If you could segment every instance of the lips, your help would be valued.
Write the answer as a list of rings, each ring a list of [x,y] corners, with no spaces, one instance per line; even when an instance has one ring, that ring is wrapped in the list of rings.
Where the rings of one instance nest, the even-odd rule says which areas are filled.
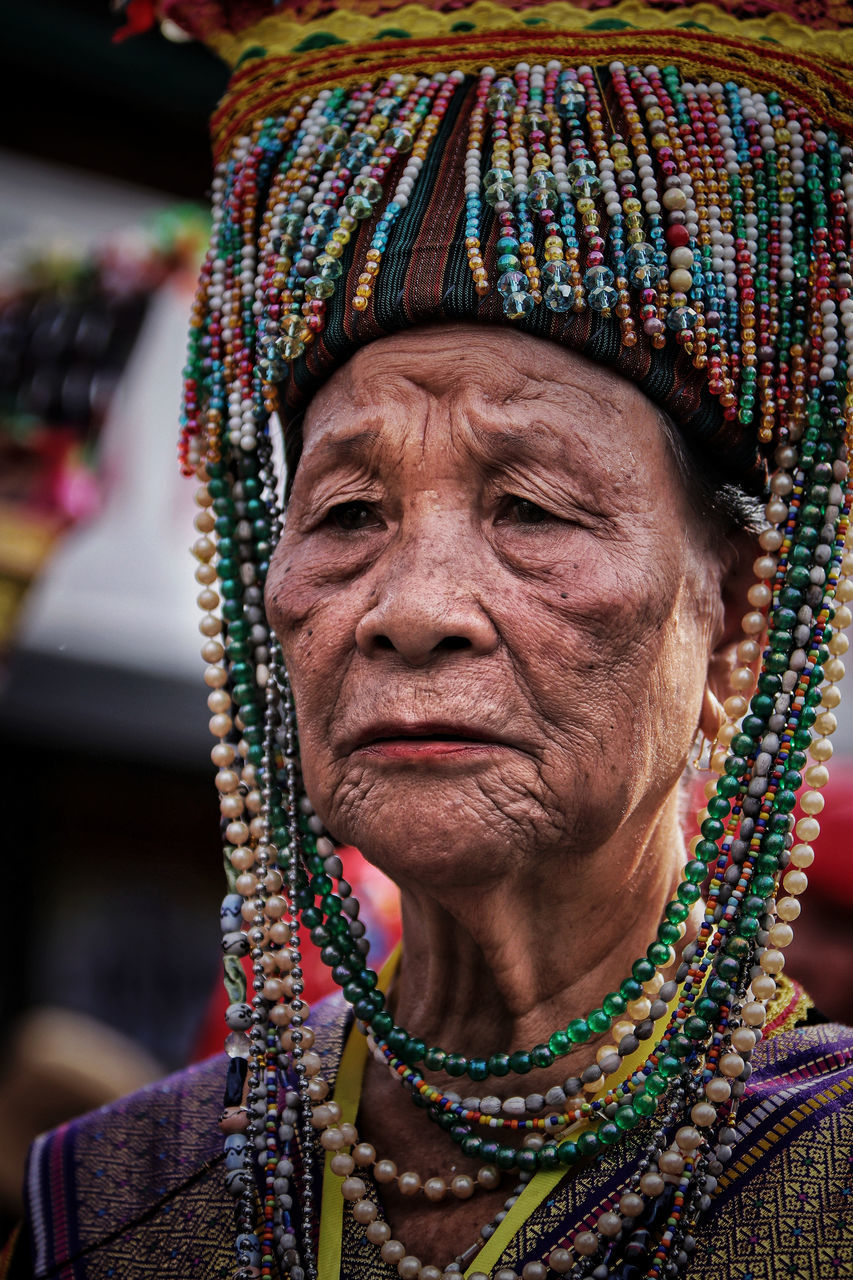
[[[510,745],[506,737],[488,725],[452,720],[411,721],[407,719],[395,720],[390,719],[370,723],[354,735],[351,749],[355,750],[384,743],[409,742],[426,745],[430,741],[476,745],[483,744]]]

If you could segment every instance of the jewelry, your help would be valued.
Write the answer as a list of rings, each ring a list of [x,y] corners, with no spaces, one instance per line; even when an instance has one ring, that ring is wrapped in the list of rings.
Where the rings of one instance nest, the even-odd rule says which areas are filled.
[[[302,932],[308,932],[385,1061],[468,1157],[527,1177],[580,1164],[643,1126],[644,1146],[625,1195],[546,1258],[526,1264],[522,1280],[554,1273],[585,1277],[635,1257],[646,1220],[655,1224],[642,1264],[651,1280],[670,1274],[732,1151],[734,1121],[814,855],[853,596],[853,555],[845,551],[851,502],[845,434],[853,407],[847,381],[853,347],[853,280],[850,270],[853,173],[850,150],[781,95],[681,79],[674,67],[566,67],[554,62],[483,70],[479,77],[402,74],[295,98],[285,115],[262,118],[216,169],[212,239],[193,312],[185,391],[181,461],[202,480],[194,551],[229,890],[222,912],[231,1065],[226,1085],[226,1176],[237,1210],[236,1276],[271,1275],[275,1256],[285,1273],[314,1276],[312,1164],[317,1143],[344,1167],[359,1143],[353,1126],[337,1125],[306,1017],[301,964]],[[601,1005],[531,1048],[473,1058],[425,1042],[394,1022],[379,991],[358,913],[332,846],[302,792],[295,721],[279,649],[262,613],[262,588],[281,520],[269,424],[325,341],[331,314],[369,319],[384,287],[383,264],[407,222],[452,117],[468,110],[468,152],[460,174],[468,265],[476,297],[487,297],[492,278],[508,319],[563,314],[567,342],[575,322],[629,350],[639,343],[680,372],[703,381],[723,424],[714,447],[740,476],[752,472],[756,441],[774,464],[739,661],[711,761],[717,772],[681,882],[646,953]],[[514,1096],[508,1113],[493,1095],[457,1099],[427,1083],[427,1071],[478,1080],[541,1069],[612,1028],[618,1031],[595,1075],[563,1100]],[[676,972],[675,1009],[658,1036],[648,1026],[660,979],[708,880],[704,917]],[[391,1236],[378,1242],[402,1275],[437,1280]],[[374,218],[361,272],[353,263],[358,223]],[[617,1083],[612,1070],[649,1040],[643,1064]],[[261,1221],[255,1223],[252,1168],[257,1160],[263,1188]],[[352,1212],[371,1213],[350,1171]],[[498,1129],[525,1134],[523,1146],[492,1139]],[[623,1018],[644,1000],[650,1011],[625,1029]],[[252,992],[247,993],[240,954],[252,960]],[[285,1107],[276,1108],[282,1073],[286,1076]],[[803,782],[802,818],[792,813]]]

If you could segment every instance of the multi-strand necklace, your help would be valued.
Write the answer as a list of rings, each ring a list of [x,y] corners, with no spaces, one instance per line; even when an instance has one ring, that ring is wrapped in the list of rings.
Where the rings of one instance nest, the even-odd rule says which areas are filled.
[[[737,1113],[813,858],[853,597],[853,554],[844,551],[850,505],[845,434],[853,311],[849,253],[853,182],[849,153],[780,95],[682,81],[672,67],[565,68],[555,62],[478,77],[402,75],[295,99],[286,117],[264,117],[217,171],[212,242],[193,315],[181,456],[201,480],[196,547],[206,674],[230,890],[222,914],[231,1056],[226,1091],[226,1177],[237,1214],[236,1276],[313,1276],[317,1214],[314,1157],[324,1153],[356,1223],[403,1280],[439,1280],[476,1265],[476,1250],[499,1231],[494,1221],[447,1268],[420,1261],[392,1233],[364,1175],[437,1203],[497,1188],[504,1173],[519,1185],[589,1167],[610,1148],[628,1151],[622,1197],[522,1269],[522,1277],[671,1276],[688,1264],[692,1233],[733,1150]],[[340,860],[300,788],[296,727],[280,650],[263,617],[262,584],[282,525],[268,429],[278,383],[322,331],[359,221],[377,219],[352,302],[355,311],[369,308],[382,264],[448,113],[466,93],[472,98],[465,183],[466,251],[477,294],[497,288],[509,320],[539,307],[612,319],[621,345],[681,346],[718,397],[724,419],[753,432],[772,456],[770,492],[727,715],[712,757],[717,772],[678,888],[647,948],[615,991],[537,1044],[473,1057],[425,1041],[396,1022],[386,1004]],[[337,1104],[314,1047],[300,961],[305,935],[316,945],[374,1051],[413,1101],[412,1123],[436,1123],[473,1171],[441,1178],[398,1169],[361,1137]],[[596,1043],[595,1061],[544,1094],[468,1089],[545,1069]],[[670,983],[663,980],[704,884],[704,916]],[[486,263],[483,202],[500,227],[494,263]],[[467,1083],[458,1095],[429,1081],[437,1073]],[[249,999],[241,960],[252,962]]]

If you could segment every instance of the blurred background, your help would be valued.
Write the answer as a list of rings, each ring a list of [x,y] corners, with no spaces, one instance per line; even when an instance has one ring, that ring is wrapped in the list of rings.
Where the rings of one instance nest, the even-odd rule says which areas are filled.
[[[0,1042],[0,1243],[17,1212],[25,1147],[36,1133],[214,1050],[220,1038],[218,905],[223,885],[191,557],[193,484],[180,477],[176,462],[177,416],[185,329],[196,267],[206,238],[207,117],[225,85],[225,68],[210,54],[158,30],[115,43],[122,20],[109,12],[107,0],[30,0],[5,7],[0,57],[4,129],[0,159],[0,736],[4,874]],[[853,839],[853,718],[842,715],[818,857],[788,963],[829,1017],[852,1021],[850,915],[853,873],[841,869]],[[365,870],[377,933],[393,932],[394,896]]]

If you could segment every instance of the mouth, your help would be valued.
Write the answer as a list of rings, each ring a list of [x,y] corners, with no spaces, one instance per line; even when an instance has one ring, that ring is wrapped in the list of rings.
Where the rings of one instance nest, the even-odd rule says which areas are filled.
[[[449,721],[398,722],[388,721],[370,725],[358,734],[354,743],[354,750],[393,758],[412,757],[426,758],[432,756],[489,751],[509,745],[505,739],[486,726]]]

